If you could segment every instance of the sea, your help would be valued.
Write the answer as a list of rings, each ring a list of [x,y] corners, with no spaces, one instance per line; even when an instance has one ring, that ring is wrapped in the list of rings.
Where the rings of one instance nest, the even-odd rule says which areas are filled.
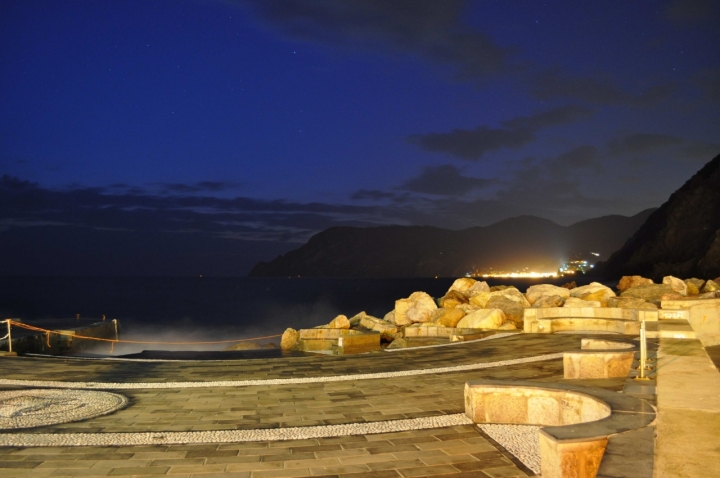
[[[67,328],[69,324],[85,325],[102,320],[118,319],[122,339],[151,342],[194,342],[189,344],[117,344],[114,353],[125,354],[139,353],[145,350],[221,350],[228,345],[200,343],[263,337],[258,343],[279,342],[279,335],[287,328],[310,328],[327,323],[340,313],[350,317],[361,311],[380,318],[393,309],[395,300],[406,297],[416,291],[424,291],[434,297],[442,297],[456,278],[334,278],[200,277],[187,278],[107,277],[0,277],[0,318],[19,318],[26,323],[48,328]],[[591,282],[592,278],[581,276],[572,278],[512,279],[497,278],[486,279],[489,285],[513,285],[523,292],[531,285],[542,283],[562,284],[573,279],[579,286]],[[102,354],[107,345],[100,343],[97,352]]]

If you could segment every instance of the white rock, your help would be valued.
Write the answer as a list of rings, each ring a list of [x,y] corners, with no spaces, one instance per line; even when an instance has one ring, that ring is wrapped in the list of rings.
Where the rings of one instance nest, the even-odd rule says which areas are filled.
[[[684,281],[678,278],[671,276],[664,276],[662,283],[670,286],[674,291],[683,296],[687,296],[687,286]]]
[[[448,292],[452,291],[456,291],[465,294],[470,289],[476,284],[476,280],[471,278],[464,277],[462,278],[456,279],[448,290]]]
[[[407,298],[396,300],[394,309],[395,321],[396,325],[408,325],[408,324],[425,322],[429,321],[434,311],[438,308],[433,298],[425,292],[415,292]]]
[[[532,306],[539,298],[546,296],[559,296],[566,299],[570,296],[570,290],[566,288],[560,287],[550,284],[538,284],[528,288],[525,295],[528,301]]]

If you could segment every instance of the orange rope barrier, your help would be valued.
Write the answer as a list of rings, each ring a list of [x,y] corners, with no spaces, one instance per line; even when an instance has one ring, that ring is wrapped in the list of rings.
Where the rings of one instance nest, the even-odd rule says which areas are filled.
[[[152,344],[179,345],[212,344],[233,343],[272,338],[283,336],[281,334],[244,339],[216,341],[179,342],[145,341],[110,339],[109,339],[79,335],[67,332],[53,331],[10,320],[8,319],[12,325],[34,331],[42,332],[47,335],[49,345],[49,334],[52,334],[70,336],[81,339],[109,342],[116,343]]]

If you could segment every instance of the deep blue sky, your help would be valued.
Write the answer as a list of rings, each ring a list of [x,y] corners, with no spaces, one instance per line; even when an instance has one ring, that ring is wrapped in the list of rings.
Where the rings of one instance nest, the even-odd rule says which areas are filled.
[[[332,225],[421,224],[452,228],[486,225],[507,217],[531,213],[563,224],[607,214],[631,215],[659,204],[720,150],[720,6],[713,0],[570,2],[443,1],[122,0],[0,0],[0,175],[0,230],[20,255],[63,255],[39,240],[80,231],[180,235],[188,250],[222,242],[233,270],[242,275],[253,262],[301,245],[313,234]],[[222,260],[205,253],[172,273],[193,275],[202,269],[229,273],[211,264]],[[75,273],[100,273],[84,266],[82,251],[74,251]],[[60,263],[54,268],[28,267],[27,271],[60,273]],[[38,243],[23,250],[26,235],[39,236]],[[104,273],[116,273],[109,262]]]

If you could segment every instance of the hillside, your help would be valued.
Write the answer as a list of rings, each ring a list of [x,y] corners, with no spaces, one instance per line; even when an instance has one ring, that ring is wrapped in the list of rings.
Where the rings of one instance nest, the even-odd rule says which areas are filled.
[[[654,210],[650,209],[631,217],[615,215],[587,220],[565,227],[546,219],[530,216],[510,218],[488,226],[456,231],[420,226],[389,226],[365,228],[349,227],[335,227],[316,234],[304,246],[280,256],[268,263],[260,262],[251,271],[250,276],[374,277],[460,276],[476,268],[513,270],[527,267],[536,270],[554,271],[565,260],[577,253],[598,252],[604,258],[621,247]]]
[[[603,269],[605,275],[615,277],[626,275],[642,275],[657,280],[666,275],[682,277],[714,278],[720,275],[720,154],[706,165],[670,197],[662,206],[649,216],[647,220],[625,246],[610,257]]]

